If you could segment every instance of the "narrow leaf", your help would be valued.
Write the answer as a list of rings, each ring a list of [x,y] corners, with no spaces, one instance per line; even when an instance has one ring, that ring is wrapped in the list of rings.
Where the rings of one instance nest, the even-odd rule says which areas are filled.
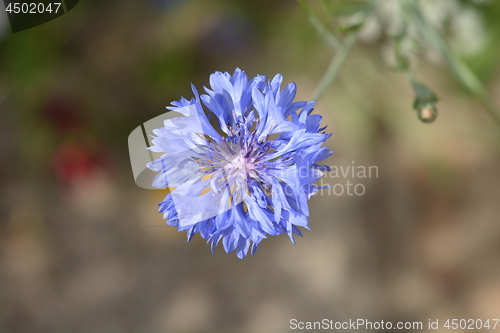
[[[371,3],[366,1],[350,0],[345,1],[343,0],[322,0],[325,6],[332,16],[336,17],[343,16],[349,16],[359,12],[367,12],[372,5]]]

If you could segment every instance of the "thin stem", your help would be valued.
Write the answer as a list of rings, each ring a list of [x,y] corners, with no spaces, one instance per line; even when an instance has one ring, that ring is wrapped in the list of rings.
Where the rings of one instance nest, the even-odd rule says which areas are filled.
[[[328,67],[324,75],[315,91],[313,95],[313,100],[319,100],[325,91],[331,84],[338,74],[341,67],[345,61],[357,38],[357,34],[352,34],[346,38],[346,41],[340,45],[336,53]]]
[[[309,22],[314,28],[318,34],[329,47],[335,50],[339,48],[340,43],[336,37],[327,29],[319,19],[307,5],[303,0],[297,0],[303,11],[306,15]]]
[[[480,100],[493,119],[500,125],[500,110],[493,100],[489,97],[483,84],[468,66],[452,51],[436,29],[430,24],[423,14],[418,3],[414,0],[406,0],[400,2],[402,6],[403,11],[419,30],[424,39],[436,50],[441,54],[448,64],[459,81],[473,94]]]

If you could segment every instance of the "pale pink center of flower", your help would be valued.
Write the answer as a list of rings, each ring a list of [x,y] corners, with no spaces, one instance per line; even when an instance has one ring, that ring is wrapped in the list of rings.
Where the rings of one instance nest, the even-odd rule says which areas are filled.
[[[248,177],[247,176],[251,177],[255,177],[257,176],[257,172],[255,166],[249,158],[245,158],[240,152],[235,158],[224,167],[227,171],[237,170],[240,175],[244,178]]]

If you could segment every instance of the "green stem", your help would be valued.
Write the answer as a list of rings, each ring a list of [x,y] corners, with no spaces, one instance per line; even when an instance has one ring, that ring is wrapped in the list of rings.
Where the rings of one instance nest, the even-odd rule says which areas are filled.
[[[340,46],[340,43],[336,37],[327,29],[319,19],[307,5],[303,0],[297,0],[303,11],[306,15],[309,22],[314,28],[318,34],[329,47],[335,50]]]
[[[357,38],[357,34],[352,34],[346,38],[346,40],[343,44],[339,45],[338,49],[313,95],[313,100],[319,100],[325,91],[331,84],[338,74],[341,67],[345,61]]]
[[[404,0],[400,2],[403,10],[407,17],[419,30],[424,39],[429,43],[431,47],[440,52],[443,57],[446,61],[459,81],[473,94],[481,101],[486,110],[496,122],[500,126],[500,109],[488,95],[484,86],[477,76],[473,72],[449,47],[439,33],[427,20],[423,14],[419,5],[415,0]]]

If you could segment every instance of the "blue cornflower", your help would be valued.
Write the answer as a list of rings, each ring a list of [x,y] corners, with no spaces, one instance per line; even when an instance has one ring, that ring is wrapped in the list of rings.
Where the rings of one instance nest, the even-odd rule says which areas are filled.
[[[212,252],[221,239],[227,253],[235,250],[239,258],[245,257],[251,245],[253,255],[262,239],[286,232],[295,245],[293,233],[302,236],[298,226],[308,229],[308,198],[320,189],[314,184],[329,167],[316,164],[333,153],[325,147],[320,147],[330,135],[323,132],[326,127],[320,128],[321,115],[312,114],[314,102],[293,102],[296,92],[296,83],[287,84],[281,91],[282,75],[278,73],[269,83],[263,75],[258,75],[249,81],[245,72],[237,68],[232,76],[228,73],[216,72],[210,75],[210,89],[205,87],[206,94],[200,96],[193,84],[194,99],[188,100],[183,98],[166,108],[184,116],[164,120],[164,127],[154,130],[151,151],[164,153],[160,158],[148,164],[149,169],[160,173],[154,178],[153,187],[169,187],[171,191],[159,205],[168,225],[177,227],[179,231],[187,231],[188,241],[198,232],[212,245]],[[210,118],[215,116],[219,126],[218,131],[211,125]],[[202,102],[209,111],[207,115],[203,109]]]

